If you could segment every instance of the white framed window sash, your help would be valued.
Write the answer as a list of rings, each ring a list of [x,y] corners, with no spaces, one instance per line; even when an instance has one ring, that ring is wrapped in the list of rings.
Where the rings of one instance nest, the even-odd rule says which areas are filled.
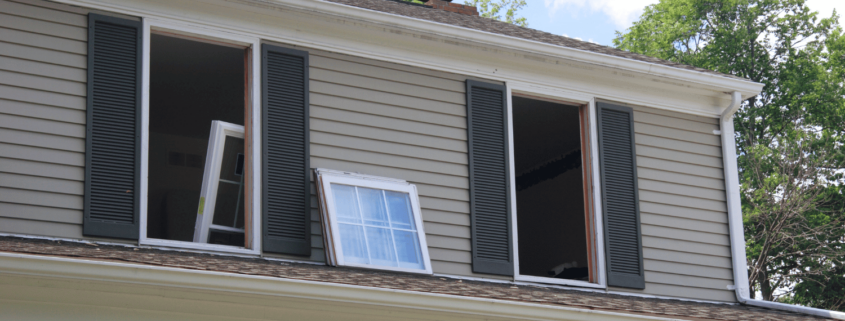
[[[222,164],[222,160],[226,137],[244,138],[244,126],[229,123],[217,120],[213,120],[212,124],[206,156],[203,180],[195,225],[194,236],[193,243],[208,243],[209,234],[211,229],[238,233],[245,233],[245,229],[240,229],[227,226],[221,226],[213,224],[214,217]],[[239,199],[239,203],[246,200]],[[243,182],[239,182],[239,185],[243,185]],[[235,209],[237,212],[238,206]]]
[[[330,265],[347,266],[415,273],[433,274],[422,220],[418,194],[415,185],[407,183],[406,181],[332,170],[316,169],[319,184],[322,190],[321,209],[323,213],[323,222],[330,222],[331,228],[325,233],[324,240],[327,247],[331,248],[335,255],[328,255]],[[410,202],[424,269],[415,269],[349,262],[344,260],[343,248],[340,244],[339,224],[337,219],[334,215],[339,211],[336,207],[335,200],[331,187],[332,184],[336,184],[404,193],[409,195]],[[335,219],[327,219],[330,214]]]
[[[259,255],[261,251],[261,204],[260,200],[261,190],[261,137],[260,133],[261,113],[260,81],[261,77],[260,62],[260,38],[231,31],[160,18],[142,17],[143,30],[142,67],[142,108],[141,167],[140,230],[139,245],[155,246],[240,254]],[[150,35],[157,32],[172,36],[181,36],[197,41],[205,41],[216,44],[234,46],[241,48],[249,48],[249,64],[246,71],[250,73],[246,108],[250,108],[250,117],[244,120],[250,130],[250,140],[245,143],[245,156],[244,175],[249,175],[251,196],[244,200],[251,210],[244,214],[250,218],[251,225],[248,230],[252,248],[243,248],[232,246],[161,239],[147,237],[148,183],[149,170],[150,76]]]
[[[590,153],[590,159],[593,172],[588,174],[591,181],[592,194],[593,224],[595,230],[593,243],[596,248],[592,249],[596,256],[591,264],[595,264],[595,270],[597,274],[595,283],[579,280],[574,280],[526,275],[521,275],[519,268],[519,250],[517,218],[517,201],[515,184],[510,184],[511,212],[513,245],[514,261],[514,280],[524,282],[551,284],[606,289],[606,271],[604,251],[603,223],[601,203],[601,191],[599,167],[597,131],[595,100],[593,96],[581,93],[537,86],[516,82],[506,82],[507,94],[508,149],[510,181],[515,183],[515,162],[513,136],[513,115],[512,94],[515,92],[530,98],[546,99],[569,102],[576,104],[586,105],[588,110],[589,136],[589,148],[582,151]]]

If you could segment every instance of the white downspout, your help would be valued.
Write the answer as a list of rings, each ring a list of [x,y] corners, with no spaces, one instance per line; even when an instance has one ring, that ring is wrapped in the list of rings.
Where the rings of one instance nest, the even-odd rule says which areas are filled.
[[[733,116],[740,106],[742,101],[741,94],[735,90],[732,94],[731,103],[721,115],[720,125],[726,193],[728,210],[733,273],[735,283],[734,287],[738,301],[743,304],[807,314],[837,319],[845,320],[845,313],[820,309],[760,300],[750,299],[748,280],[742,212],[740,197],[737,161],[734,133]]]

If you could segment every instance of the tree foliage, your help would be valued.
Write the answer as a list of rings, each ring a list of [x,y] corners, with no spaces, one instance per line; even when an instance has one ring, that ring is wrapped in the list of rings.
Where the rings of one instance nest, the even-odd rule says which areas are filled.
[[[618,48],[738,76],[765,84],[762,93],[744,102],[734,119],[735,123],[750,289],[763,295],[762,299],[802,304],[829,309],[845,309],[845,246],[843,176],[843,148],[845,141],[845,40],[837,23],[838,17],[821,18],[805,4],[805,0],[662,0],[656,4],[646,7],[640,19],[624,33],[618,32],[614,43]]]
[[[494,19],[524,27],[528,25],[526,17],[516,17],[516,12],[526,5],[526,0],[465,0],[464,4],[477,7],[479,14],[483,17]]]

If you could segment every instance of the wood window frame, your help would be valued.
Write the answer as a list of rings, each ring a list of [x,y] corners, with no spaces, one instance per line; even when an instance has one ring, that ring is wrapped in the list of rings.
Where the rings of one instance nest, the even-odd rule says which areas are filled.
[[[251,255],[261,255],[261,181],[260,176],[261,156],[261,100],[260,39],[253,36],[203,27],[166,19],[143,18],[142,78],[141,163],[140,230],[139,245],[179,248],[195,250]],[[244,130],[245,146],[245,247],[240,247],[153,238],[147,237],[147,228],[149,156],[150,92],[150,40],[152,33],[238,48],[245,49],[245,109]]]
[[[514,183],[510,185],[512,231],[514,260],[514,281],[607,289],[603,228],[601,210],[600,180],[598,158],[598,148],[595,98],[591,95],[580,93],[548,88],[532,84],[517,82],[507,82],[508,154],[510,164],[509,174],[511,181],[515,182],[515,166],[513,132],[513,110],[512,97],[514,96],[579,107],[579,121],[581,125],[582,167],[584,190],[584,198],[588,253],[589,281],[561,279],[520,274],[519,265],[519,253],[516,188]]]
[[[323,223],[323,238],[326,248],[327,264],[335,266],[345,266],[402,272],[429,274],[433,273],[425,235],[418,193],[416,186],[403,180],[318,168],[315,172],[317,191],[319,197],[320,209]],[[338,221],[334,217],[336,210],[332,191],[330,187],[332,183],[367,188],[405,193],[409,195],[419,245],[424,269],[417,269],[345,262],[339,235],[332,233],[339,230]],[[329,223],[329,227],[325,222]]]

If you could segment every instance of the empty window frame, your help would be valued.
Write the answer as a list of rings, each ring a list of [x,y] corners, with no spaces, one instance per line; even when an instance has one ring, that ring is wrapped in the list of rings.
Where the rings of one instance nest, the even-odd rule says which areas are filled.
[[[562,284],[597,283],[598,279],[595,238],[595,228],[592,205],[589,135],[586,106],[518,96],[512,96],[512,110],[514,171],[516,196],[517,276],[519,280]]]
[[[228,252],[257,254],[259,236],[256,192],[258,179],[252,168],[255,164],[258,144],[253,142],[257,129],[252,124],[257,124],[257,70],[252,62],[257,60],[257,39],[239,39],[205,30],[194,30],[148,19],[145,23],[143,125],[142,148],[142,189],[147,192],[142,195],[141,218],[141,244],[171,246]],[[218,186],[212,190],[208,188],[213,179],[208,177],[208,162],[217,159],[220,171],[235,166],[240,174],[216,172]],[[216,209],[212,220],[205,227],[200,217],[209,206]],[[215,126],[227,129],[229,134],[216,139]],[[237,181],[238,185],[219,183],[221,179]],[[216,155],[211,145],[223,146]],[[216,199],[211,205],[207,199],[212,193]]]
[[[332,265],[364,267],[408,272],[432,274],[422,222],[416,186],[400,180],[322,169],[316,169],[321,211],[323,215],[323,233],[327,251],[327,261]]]

